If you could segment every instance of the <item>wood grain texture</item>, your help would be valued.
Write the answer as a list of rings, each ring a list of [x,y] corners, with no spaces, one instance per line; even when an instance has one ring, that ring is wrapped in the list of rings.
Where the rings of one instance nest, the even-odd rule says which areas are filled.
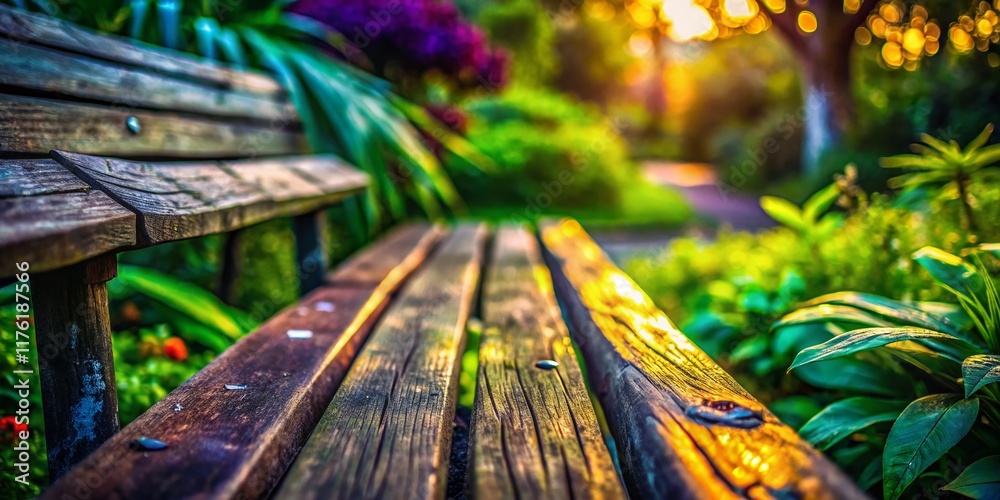
[[[42,498],[142,498],[146,500],[181,498],[266,498],[298,453],[329,402],[369,330],[395,289],[420,265],[442,235],[440,228],[420,226],[384,254],[379,272],[384,279],[371,287],[358,287],[351,283],[330,283],[283,312],[227,350],[213,362],[125,428],[62,479],[43,492]],[[129,443],[142,435],[161,440],[169,446],[164,450],[146,452],[130,449]],[[289,338],[288,330],[311,330],[311,338]],[[226,384],[245,386],[243,390],[226,390]]]
[[[23,11],[4,5],[0,5],[0,34],[5,38],[27,41],[33,44],[57,48],[89,56],[150,69],[163,74],[182,75],[194,80],[211,82],[222,88],[241,89],[263,94],[279,94],[284,92],[277,82],[263,73],[235,69],[216,62],[123,37],[98,33],[92,30],[50,17]]]
[[[89,186],[63,167],[50,160],[0,160],[0,262],[29,262],[34,272],[42,272],[77,263],[118,248],[135,245],[136,218],[134,213],[114,201],[103,192],[90,190]],[[0,271],[0,276],[14,275],[15,269],[11,266]]]
[[[61,163],[81,177],[139,215],[137,244],[143,246],[238,229],[275,217],[301,214],[333,203],[364,188],[368,178],[337,163],[330,163],[328,175],[346,178],[337,187],[343,191],[326,191],[326,186],[317,187],[297,174],[293,168],[298,158],[266,161],[256,166],[250,162],[180,162],[158,163],[130,161],[57,151],[52,153]],[[312,164],[316,159],[305,156],[302,161]],[[265,174],[266,169],[275,171]]]
[[[115,255],[108,254],[55,271],[33,274],[30,281],[32,303],[34,310],[38,359],[49,473],[53,480],[59,478],[115,434],[119,429],[117,400],[106,281],[116,273]]]
[[[234,161],[225,161],[220,163],[221,167],[236,177],[259,187],[269,199],[279,205],[279,211],[283,214],[305,213],[319,208],[328,206],[345,198],[359,193],[368,187],[369,178],[367,174],[345,164],[338,157],[331,155],[312,155],[304,156]]]
[[[377,241],[351,256],[328,274],[326,281],[332,283],[351,283],[355,286],[362,287],[369,286],[383,279],[381,269],[384,265],[385,256],[395,247],[412,238],[418,233],[425,230],[423,225],[415,224],[404,224],[391,229]],[[435,231],[442,231],[438,227]]]
[[[160,109],[198,114],[290,123],[297,121],[294,106],[276,95],[266,96],[241,90],[223,89],[202,83],[195,83],[169,75],[157,74],[144,69],[137,69],[84,56],[0,39],[0,66],[6,69],[0,73],[0,85],[80,99],[100,101],[122,111],[133,109]]]
[[[0,95],[0,150],[8,153],[45,154],[54,149],[91,154],[126,156],[152,156],[194,158],[254,157],[262,155],[298,154],[308,150],[304,135],[289,124],[257,125],[197,118],[173,113],[126,109],[37,98]],[[141,126],[138,133],[132,133],[125,125],[129,117],[137,118]]]
[[[483,226],[460,226],[442,244],[422,270],[403,289],[383,317],[355,362],[320,422],[276,494],[281,499],[326,498],[443,498],[446,488],[447,464],[461,355],[464,349],[466,325],[478,284],[486,232]]]
[[[471,429],[469,490],[473,498],[620,499],[627,497],[604,441],[565,326],[558,314],[550,276],[542,264],[536,238],[523,229],[511,226],[498,230],[483,287],[482,316],[484,327],[479,354],[479,374]],[[535,366],[540,360],[555,360],[560,366],[549,371]]]
[[[688,339],[671,322],[639,287],[612,263],[574,220],[543,224],[542,237],[558,295],[570,321],[574,338],[585,358],[590,382],[598,395],[617,444],[623,472],[631,495],[643,498],[865,498],[852,481],[765,408]]]

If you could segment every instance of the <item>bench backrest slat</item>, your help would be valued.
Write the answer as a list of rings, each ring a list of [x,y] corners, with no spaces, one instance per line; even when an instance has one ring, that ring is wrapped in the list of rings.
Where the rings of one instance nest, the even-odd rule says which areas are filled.
[[[37,159],[33,160],[0,160],[0,212],[2,219],[0,226],[0,261],[11,263],[0,275],[7,276],[16,273],[13,262],[29,262],[32,272],[40,272],[68,265],[121,247],[134,245],[136,240],[136,215],[114,201],[103,192],[95,190],[53,160]]]
[[[822,455],[781,422],[700,349],[688,340],[627,275],[617,268],[574,220],[542,224],[542,237],[558,295],[564,305],[575,338],[586,361],[590,381],[598,396],[621,453],[623,473],[631,492],[645,498],[725,498],[730,497],[865,498],[852,481]]]
[[[42,15],[25,12],[5,5],[0,5],[0,34],[5,38],[20,40],[43,46],[55,48],[79,54],[150,69],[163,74],[184,76],[191,79],[210,82],[222,88],[238,89],[266,95],[279,95],[284,93],[280,85],[268,76],[257,72],[234,69],[230,67],[183,53],[166,51],[161,48],[134,40],[100,33],[60,20]]]
[[[368,181],[366,176],[337,162],[334,157],[317,157],[274,159],[261,163],[255,161],[150,163],[115,159],[59,151],[53,153],[62,164],[81,177],[139,215],[139,245],[149,245],[237,229],[282,215],[297,215],[362,190]],[[312,176],[329,177],[331,181],[317,184]],[[309,174],[303,174],[295,166],[300,163]]]
[[[393,291],[419,266],[445,233],[439,226],[415,225],[396,230],[392,245],[379,244],[374,247],[382,257],[379,268],[368,270],[384,278],[370,287],[358,287],[350,272],[338,273],[345,283],[334,279],[274,318],[221,354],[218,358],[118,433],[42,494],[42,498],[78,497],[82,492],[89,498],[142,498],[148,500],[198,497],[209,498],[266,498],[302,447]],[[147,453],[130,447],[130,443],[142,435],[167,442],[167,449]],[[294,339],[289,330],[309,331],[309,337]],[[226,385],[246,388],[227,389]]]
[[[112,107],[0,94],[0,152],[43,155],[54,149],[112,156],[222,158],[298,154],[306,149],[304,135],[292,129],[225,121],[219,121],[167,112],[116,109]],[[138,134],[127,127],[130,117],[138,122]]]
[[[143,68],[134,68],[93,58],[0,39],[0,65],[4,70],[0,75],[0,84],[9,88],[18,88],[29,94],[42,93],[70,98],[108,103],[119,110],[138,109],[162,109],[195,114],[258,120],[262,122],[294,122],[296,118],[294,107],[284,99],[275,99],[276,95],[264,95],[236,89],[224,89],[202,82],[194,82],[169,75],[159,74]]]

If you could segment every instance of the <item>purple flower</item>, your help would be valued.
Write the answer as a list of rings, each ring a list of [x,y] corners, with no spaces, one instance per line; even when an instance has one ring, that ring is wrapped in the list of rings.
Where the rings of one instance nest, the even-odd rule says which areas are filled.
[[[377,72],[382,73],[391,65],[407,74],[419,76],[434,70],[453,79],[461,86],[489,85],[500,86],[506,82],[507,53],[489,49],[482,31],[462,18],[453,4],[444,1],[428,0],[300,0],[290,7],[293,12],[313,18],[329,26],[343,35],[354,49],[364,52],[373,63]]]

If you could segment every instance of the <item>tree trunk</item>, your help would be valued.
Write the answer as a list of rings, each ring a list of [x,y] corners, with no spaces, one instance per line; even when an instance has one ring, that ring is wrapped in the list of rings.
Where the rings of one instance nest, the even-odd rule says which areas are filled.
[[[805,64],[802,78],[804,111],[802,163],[803,171],[807,174],[816,174],[820,166],[820,161],[824,153],[841,145],[845,131],[854,114],[854,108],[850,82],[850,49],[822,47],[821,50],[826,53]]]

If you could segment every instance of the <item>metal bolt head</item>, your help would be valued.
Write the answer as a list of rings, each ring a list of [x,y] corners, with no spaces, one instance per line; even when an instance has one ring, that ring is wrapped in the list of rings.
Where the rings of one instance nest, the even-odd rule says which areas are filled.
[[[126,120],[126,126],[129,131],[134,135],[138,135],[141,129],[141,125],[139,119],[134,116],[129,116]]]
[[[546,370],[551,370],[557,368],[559,364],[557,361],[551,360],[542,360],[537,362],[535,366],[538,368]]]

